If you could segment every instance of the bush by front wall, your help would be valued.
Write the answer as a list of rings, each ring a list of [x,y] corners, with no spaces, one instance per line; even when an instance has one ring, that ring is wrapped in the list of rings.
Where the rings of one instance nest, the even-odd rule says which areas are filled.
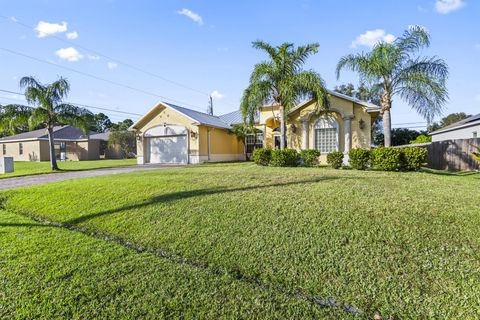
[[[300,157],[303,161],[303,165],[309,167],[314,166],[318,164],[320,155],[320,151],[316,149],[306,149],[300,151]]]
[[[298,153],[295,149],[282,149],[284,150],[277,149],[273,149],[271,155],[271,159],[270,164],[271,166],[282,167],[294,167],[298,165],[300,158],[299,154]]]
[[[404,154],[404,169],[407,170],[418,170],[423,164],[427,162],[427,149],[425,148],[412,147],[410,148],[403,148],[402,151]]]
[[[255,164],[264,166],[268,166],[270,164],[272,151],[271,149],[257,148],[259,149],[254,149],[252,157]]]
[[[327,154],[327,163],[331,165],[333,168],[337,169],[341,167],[343,163],[344,154],[342,152],[338,151],[334,151]]]
[[[364,170],[368,168],[370,165],[370,160],[371,156],[370,154],[370,150],[369,150],[362,148],[354,148],[349,151],[349,162],[350,166],[354,169],[360,170]]]

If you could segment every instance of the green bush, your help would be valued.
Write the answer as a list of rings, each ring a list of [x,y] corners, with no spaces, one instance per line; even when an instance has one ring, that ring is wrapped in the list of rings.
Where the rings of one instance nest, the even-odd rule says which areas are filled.
[[[301,150],[300,155],[301,160],[302,158],[303,164],[304,166],[308,166],[309,167],[317,165],[319,161],[320,151],[316,149],[304,149],[306,150]]]
[[[272,153],[272,149],[259,148],[258,149],[254,149],[252,157],[255,164],[264,166],[268,166],[270,164]]]
[[[417,136],[415,140],[411,140],[410,143],[411,144],[427,143],[432,141],[432,140],[431,136],[429,136],[421,134],[422,135]]]
[[[352,168],[359,170],[363,170],[367,169],[370,165],[370,151],[366,149],[360,148],[354,148],[349,151],[349,163]]]
[[[344,154],[342,152],[338,151],[334,151],[327,154],[327,163],[333,167],[335,169],[337,169],[341,167],[343,163]]]
[[[381,147],[371,150],[371,158],[372,164],[375,168],[387,171],[396,171],[404,169],[405,165],[404,154],[401,149],[392,147]]]
[[[272,150],[271,157],[270,165],[278,167],[293,167],[297,166],[300,159],[300,157],[298,153],[295,149],[286,149],[282,150],[278,149]]]
[[[407,170],[418,170],[421,166],[427,162],[427,150],[426,148],[416,147],[411,147],[407,148],[403,148],[402,151],[404,155],[404,169]]]

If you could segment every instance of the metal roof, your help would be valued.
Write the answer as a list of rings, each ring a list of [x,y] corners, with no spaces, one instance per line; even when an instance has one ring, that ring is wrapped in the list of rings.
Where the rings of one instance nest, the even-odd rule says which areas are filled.
[[[225,122],[219,117],[211,115],[190,109],[164,102],[164,104],[184,115],[199,123],[200,124],[212,126],[222,128],[229,129],[232,127],[227,123]]]
[[[231,126],[232,125],[239,124],[243,123],[243,116],[241,111],[239,110],[222,115],[218,116],[220,119]],[[256,114],[254,118],[255,123],[256,122],[259,122],[259,118],[260,119],[258,114]]]
[[[430,135],[432,135],[444,132],[455,130],[459,128],[466,127],[476,124],[480,124],[480,114],[477,114],[452,124],[444,127],[435,131],[431,132]]]

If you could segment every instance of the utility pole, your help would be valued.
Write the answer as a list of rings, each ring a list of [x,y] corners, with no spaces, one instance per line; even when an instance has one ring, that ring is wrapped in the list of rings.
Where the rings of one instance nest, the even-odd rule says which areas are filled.
[[[213,100],[211,95],[209,99],[209,104],[207,109],[207,113],[210,115],[213,115]]]

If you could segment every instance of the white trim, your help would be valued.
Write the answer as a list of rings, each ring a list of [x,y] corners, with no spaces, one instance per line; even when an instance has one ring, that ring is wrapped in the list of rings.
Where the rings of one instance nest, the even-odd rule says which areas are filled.
[[[480,123],[480,121],[471,121],[473,122],[469,122],[462,125],[454,126],[456,127],[444,128],[440,129],[430,133],[429,135],[433,136],[434,135],[446,132],[453,131],[458,129],[467,128],[471,126],[479,125]]]

